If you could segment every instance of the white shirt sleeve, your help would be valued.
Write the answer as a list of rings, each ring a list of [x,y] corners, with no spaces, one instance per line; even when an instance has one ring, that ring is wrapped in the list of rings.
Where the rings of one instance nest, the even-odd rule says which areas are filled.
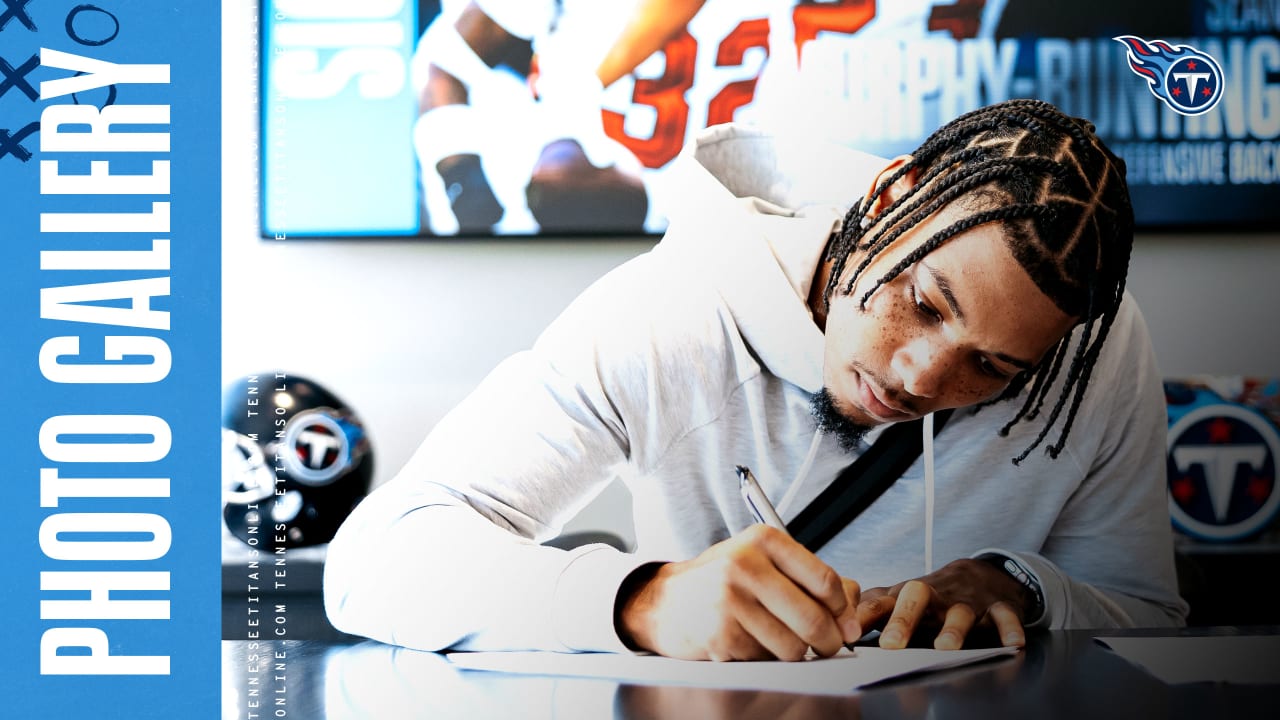
[[[501,364],[471,396],[441,422],[396,479],[372,492],[356,509],[329,546],[324,583],[326,608],[335,627],[347,632],[417,649],[484,649],[625,650],[613,628],[613,598],[624,577],[642,562],[605,545],[594,545],[567,551],[540,545],[614,476],[609,466],[625,459],[626,441],[608,407],[597,404],[594,390],[552,371],[535,353],[522,353]]]
[[[619,308],[636,304],[632,282],[644,283],[643,264],[634,261],[584,294],[545,332],[534,348],[505,360],[436,427],[397,477],[372,492],[353,512],[329,546],[324,579],[325,609],[337,629],[416,649],[518,649],[626,651],[612,624],[616,592],[627,574],[647,561],[605,545],[592,545],[567,551],[542,545],[617,475],[621,465],[646,444],[664,442],[646,427],[650,408],[645,384],[653,354],[640,351],[652,342],[643,329],[618,319]]]

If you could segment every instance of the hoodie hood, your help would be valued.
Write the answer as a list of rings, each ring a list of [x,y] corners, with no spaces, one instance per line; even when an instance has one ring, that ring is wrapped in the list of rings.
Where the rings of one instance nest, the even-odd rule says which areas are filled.
[[[658,199],[668,210],[669,230],[663,244],[701,257],[696,267],[711,268],[711,280],[730,309],[745,341],[772,373],[814,394],[822,387],[823,336],[813,320],[807,302],[814,275],[831,233],[839,231],[846,210],[863,196],[887,160],[839,146],[781,139],[763,130],[723,124],[707,130],[685,149],[673,166]],[[732,238],[735,270],[717,262],[714,254],[725,253],[725,237]]]

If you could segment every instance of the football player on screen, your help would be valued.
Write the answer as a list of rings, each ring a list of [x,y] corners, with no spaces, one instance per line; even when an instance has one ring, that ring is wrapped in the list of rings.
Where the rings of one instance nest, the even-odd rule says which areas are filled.
[[[824,126],[812,121],[825,111],[820,93],[805,93],[830,73],[819,67],[804,68],[805,47],[832,37],[904,42],[941,32],[957,38],[986,34],[1003,12],[1004,0],[910,1],[890,4],[853,0],[460,0],[448,3],[424,33],[413,58],[413,81],[419,91],[421,116],[415,128],[415,145],[422,172],[425,205],[433,233],[525,233],[541,231],[662,231],[666,218],[647,190],[694,133],[707,126],[735,121],[794,128],[800,134],[834,125],[858,138],[858,117],[825,118]],[[885,154],[889,148],[864,143],[864,149]]]
[[[649,205],[637,161],[625,147],[605,135],[600,114],[602,90],[651,54],[688,19],[671,8],[686,5],[695,13],[702,0],[618,0],[611,2],[473,0],[463,3],[447,3],[422,36],[412,62],[412,79],[419,93],[420,117],[414,129],[414,142],[422,172],[424,201],[432,231],[438,234],[602,231],[641,232]]]

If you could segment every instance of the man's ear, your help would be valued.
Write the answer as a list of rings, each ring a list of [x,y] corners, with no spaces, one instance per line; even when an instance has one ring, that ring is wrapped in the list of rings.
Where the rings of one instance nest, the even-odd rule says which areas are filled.
[[[917,171],[914,167],[875,197],[871,197],[881,183],[886,181],[913,158],[909,155],[900,155],[892,160],[874,179],[865,196],[872,198],[867,214],[872,220],[886,207],[890,206],[915,186],[918,175]]]

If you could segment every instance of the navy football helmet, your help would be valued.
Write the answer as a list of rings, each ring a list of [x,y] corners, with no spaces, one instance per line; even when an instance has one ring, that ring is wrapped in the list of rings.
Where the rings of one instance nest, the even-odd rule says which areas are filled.
[[[300,376],[274,371],[242,377],[228,387],[223,397],[223,517],[230,532],[252,547],[265,548],[310,546],[328,542],[358,502],[370,491],[373,477],[373,453],[362,423],[347,404],[316,382]]]

